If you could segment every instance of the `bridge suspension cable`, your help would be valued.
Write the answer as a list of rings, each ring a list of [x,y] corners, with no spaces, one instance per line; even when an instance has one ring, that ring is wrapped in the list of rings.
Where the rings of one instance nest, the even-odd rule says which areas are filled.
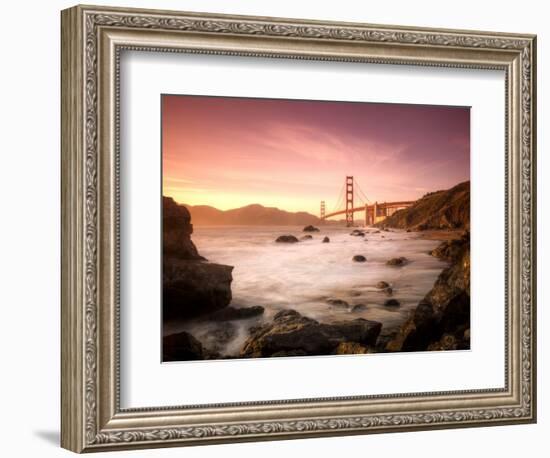
[[[371,203],[367,196],[360,186],[358,182],[354,178],[355,187],[357,191],[356,193],[359,199],[365,204],[365,203],[370,205]]]
[[[333,213],[341,209],[344,205],[344,193],[345,183],[344,183],[341,188],[340,191],[338,198],[338,199],[335,205],[330,213]]]

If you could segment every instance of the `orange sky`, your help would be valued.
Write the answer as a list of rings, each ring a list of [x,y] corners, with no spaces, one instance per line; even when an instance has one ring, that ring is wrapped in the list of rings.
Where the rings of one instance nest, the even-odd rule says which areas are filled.
[[[289,211],[307,211],[318,216],[320,200],[326,200],[327,212],[334,208],[346,175],[353,175],[370,201],[414,200],[429,191],[448,188],[470,177],[470,108],[366,103],[306,101],[196,96],[162,95],[163,194],[190,205],[210,205],[220,209],[236,208],[254,203],[276,207]]]

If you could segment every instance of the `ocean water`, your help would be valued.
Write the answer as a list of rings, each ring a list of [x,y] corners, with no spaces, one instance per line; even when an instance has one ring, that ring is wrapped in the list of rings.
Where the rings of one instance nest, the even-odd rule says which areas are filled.
[[[263,306],[266,310],[262,317],[233,323],[232,336],[222,349],[225,354],[237,354],[248,334],[247,329],[252,325],[270,320],[277,311],[290,308],[321,322],[348,320],[360,317],[382,322],[384,335],[394,329],[406,320],[411,311],[432,287],[439,274],[448,264],[428,254],[440,242],[419,238],[415,233],[397,230],[391,232],[367,233],[365,237],[350,236],[351,229],[338,226],[320,226],[320,232],[310,233],[314,239],[292,244],[276,243],[274,239],[283,234],[295,235],[298,239],[307,233],[302,232],[303,227],[241,227],[207,227],[195,226],[192,238],[200,253],[210,261],[234,266],[232,289],[234,307]],[[208,323],[174,323],[165,333],[188,330],[207,345],[215,343],[215,332]],[[410,262],[402,267],[387,266],[385,261],[398,256],[405,256]],[[393,290],[393,295],[389,296],[375,286],[380,280],[389,283]],[[339,299],[348,302],[351,307],[336,307],[327,303],[331,299]],[[390,297],[400,301],[400,307],[388,307],[383,304]],[[352,262],[353,255],[364,255],[368,260],[363,263]],[[352,311],[352,307],[359,304],[366,306],[360,311]],[[330,237],[330,243],[321,243],[324,236]],[[372,232],[375,228],[365,228]]]

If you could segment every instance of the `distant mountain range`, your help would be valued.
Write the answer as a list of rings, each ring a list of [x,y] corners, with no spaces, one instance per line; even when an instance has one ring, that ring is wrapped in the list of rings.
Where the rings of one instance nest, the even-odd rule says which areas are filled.
[[[220,210],[211,206],[201,205],[194,206],[183,204],[189,211],[191,215],[191,222],[195,225],[300,225],[319,224],[321,219],[307,212],[289,212],[273,207],[265,207],[259,204],[254,204],[239,208],[227,210]]]

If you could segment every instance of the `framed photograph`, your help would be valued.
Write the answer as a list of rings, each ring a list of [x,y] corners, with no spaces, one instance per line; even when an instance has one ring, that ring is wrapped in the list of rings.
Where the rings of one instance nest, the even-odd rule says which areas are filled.
[[[62,447],[80,452],[536,422],[536,289],[535,36],[528,35],[83,6],[62,11]]]

